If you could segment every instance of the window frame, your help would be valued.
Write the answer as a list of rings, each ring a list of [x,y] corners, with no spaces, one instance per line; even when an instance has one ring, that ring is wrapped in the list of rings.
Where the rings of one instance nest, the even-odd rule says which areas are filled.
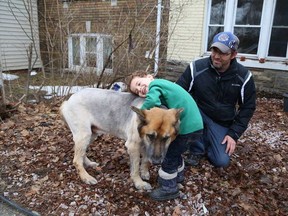
[[[110,39],[112,46],[113,41],[113,37],[110,35],[95,33],[73,33],[68,36],[68,66],[70,70],[78,72],[82,71],[89,72],[94,72],[98,74],[103,70],[105,62],[104,55],[103,47],[104,47],[103,41],[105,41],[102,39],[106,38]],[[96,67],[91,67],[87,66],[86,57],[86,45],[86,38],[96,38]],[[73,45],[72,38],[74,37],[78,37],[80,42],[79,46],[80,48],[80,65],[76,65],[74,64],[73,53]],[[112,55],[112,67],[110,68],[105,68],[105,73],[112,73],[113,71],[113,53]]]
[[[286,57],[268,56],[271,35],[273,23],[273,19],[276,6],[277,0],[263,0],[263,5],[260,26],[259,44],[258,49],[256,54],[238,53],[237,57],[240,58],[243,56],[247,59],[240,62],[244,64],[243,65],[262,68],[271,68],[284,70],[288,70],[288,66],[283,63],[287,62],[288,56],[288,44],[287,47]],[[238,0],[226,0],[226,4],[224,16],[224,25],[214,24],[210,24],[211,6],[213,0],[206,0],[207,12],[205,36],[204,41],[205,41],[204,48],[204,54],[207,55],[211,53],[208,46],[209,27],[216,26],[223,27],[224,31],[228,31],[233,32],[235,27],[243,27],[246,25],[240,25],[235,23]],[[265,59],[264,63],[259,63],[261,59]],[[260,25],[255,25],[256,28]],[[254,25],[249,25],[252,27]],[[240,42],[241,45],[241,39]]]

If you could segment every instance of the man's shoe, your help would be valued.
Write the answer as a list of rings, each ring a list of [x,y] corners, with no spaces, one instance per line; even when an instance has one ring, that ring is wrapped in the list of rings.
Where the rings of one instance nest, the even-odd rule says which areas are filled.
[[[197,155],[191,154],[185,159],[184,159],[186,167],[187,166],[195,166],[199,165],[200,161],[204,156],[202,155]]]
[[[152,199],[156,201],[162,201],[178,198],[180,195],[178,187],[177,190],[167,190],[164,188],[160,186],[160,187],[152,191],[149,195],[151,198]]]

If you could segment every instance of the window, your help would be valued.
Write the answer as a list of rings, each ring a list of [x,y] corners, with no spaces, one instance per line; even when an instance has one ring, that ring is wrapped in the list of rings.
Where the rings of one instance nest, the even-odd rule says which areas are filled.
[[[111,6],[117,6],[117,0],[111,0]]]
[[[274,18],[271,31],[271,37],[270,41],[269,46],[268,56],[277,56],[279,57],[288,56],[287,51],[288,20],[288,15],[287,11],[288,9],[288,5],[286,0],[277,0],[276,6],[274,14]]]
[[[77,71],[94,71],[100,73],[105,66],[105,72],[112,72],[112,55],[111,57],[112,49],[112,36],[92,33],[90,34],[71,34],[68,40],[69,69]]]
[[[240,45],[238,51],[239,55],[244,54],[249,57],[254,58],[261,58],[282,61],[288,58],[287,42],[288,28],[288,7],[287,0],[208,0],[209,5],[208,10],[209,15],[208,22],[208,33],[206,46],[206,50],[209,51],[209,47],[215,34],[221,31],[231,31],[240,38]]]

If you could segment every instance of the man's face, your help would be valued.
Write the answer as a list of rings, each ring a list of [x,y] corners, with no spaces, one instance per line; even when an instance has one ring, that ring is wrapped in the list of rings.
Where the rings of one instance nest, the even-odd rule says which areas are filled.
[[[224,72],[229,68],[231,60],[235,58],[237,54],[237,52],[222,53],[218,48],[214,47],[212,47],[211,52],[211,57],[213,65],[219,72]]]
[[[131,82],[130,87],[131,92],[132,92],[140,96],[141,97],[146,97],[146,95],[149,89],[149,85],[152,80],[154,79],[152,75],[148,75],[144,77],[134,77]]]

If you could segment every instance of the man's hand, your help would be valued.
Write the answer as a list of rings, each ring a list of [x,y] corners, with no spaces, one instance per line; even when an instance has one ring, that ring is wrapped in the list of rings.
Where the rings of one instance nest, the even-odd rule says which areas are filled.
[[[230,157],[233,153],[236,147],[236,143],[234,139],[231,137],[227,135],[226,135],[223,140],[222,143],[223,144],[227,143],[225,144],[227,144],[226,150],[225,152],[229,154]]]

